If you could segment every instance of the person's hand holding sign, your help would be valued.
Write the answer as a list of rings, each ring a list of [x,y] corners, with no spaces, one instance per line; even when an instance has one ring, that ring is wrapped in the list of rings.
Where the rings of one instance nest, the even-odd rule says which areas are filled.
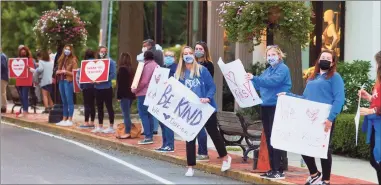
[[[324,123],[325,125],[324,131],[327,132],[331,129],[332,125],[332,122],[327,119]]]
[[[245,75],[246,80],[252,80],[254,76],[252,75],[254,74],[248,73]]]
[[[201,103],[209,103],[210,101],[210,99],[208,98],[200,98]]]
[[[277,94],[277,96],[281,96],[286,95],[286,92],[281,92]]]

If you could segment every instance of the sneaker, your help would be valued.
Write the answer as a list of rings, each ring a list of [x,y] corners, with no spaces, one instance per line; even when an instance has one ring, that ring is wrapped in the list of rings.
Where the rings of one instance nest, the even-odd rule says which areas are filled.
[[[329,185],[331,184],[324,181],[321,181],[317,184],[322,185]]]
[[[221,168],[221,172],[223,172],[229,170],[231,167],[231,163],[232,159],[229,155],[228,158],[227,162],[225,161],[224,160]]]
[[[59,126],[67,126],[68,127],[73,125],[73,122],[69,120],[66,120],[65,123],[64,123],[61,125]]]
[[[194,175],[194,171],[193,168],[188,168],[187,173],[186,171],[185,176],[190,177],[192,177]]]
[[[143,140],[138,142],[139,145],[144,145],[153,144],[153,139],[145,139]]]
[[[264,178],[274,180],[285,179],[285,174],[281,172],[277,171],[273,171],[271,174]]]
[[[196,157],[196,161],[209,161],[209,156],[207,155],[197,155]]]
[[[273,170],[270,170],[265,173],[261,175],[259,176],[263,178],[264,178],[271,175],[272,171]]]
[[[318,183],[320,180],[321,182],[322,175],[319,171],[318,174],[313,177],[309,176],[306,181],[305,185],[310,185]]]
[[[55,124],[58,126],[62,126],[66,124],[66,120],[62,120],[59,122]]]
[[[158,135],[158,131],[153,131],[153,135]]]
[[[90,132],[95,133],[101,133],[102,132],[102,128],[98,127],[97,127]]]
[[[167,152],[174,152],[174,149],[168,146],[165,146],[167,147],[157,149],[156,151],[164,153]]]
[[[115,130],[111,127],[108,128],[103,130],[102,132],[106,134],[110,134],[115,133]]]

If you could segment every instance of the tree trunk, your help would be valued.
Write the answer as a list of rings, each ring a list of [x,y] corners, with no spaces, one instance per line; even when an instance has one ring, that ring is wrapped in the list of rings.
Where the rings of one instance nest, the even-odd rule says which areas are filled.
[[[143,21],[144,7],[143,9],[144,1],[119,1],[119,13],[118,36],[118,53],[127,52],[131,55],[133,72],[136,70],[137,66],[136,56],[141,53],[143,37],[144,32],[143,31]]]
[[[278,45],[285,54],[286,52],[285,64],[289,67],[291,76],[292,84],[292,88],[291,90],[293,93],[301,95],[303,92],[304,88],[303,76],[302,72],[301,51],[301,45],[299,44],[292,44],[287,40],[282,39],[278,34],[274,34],[274,43]]]

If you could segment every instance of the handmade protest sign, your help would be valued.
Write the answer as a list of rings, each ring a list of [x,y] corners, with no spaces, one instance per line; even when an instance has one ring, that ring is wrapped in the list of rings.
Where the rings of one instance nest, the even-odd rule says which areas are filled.
[[[76,80],[79,72],[79,69],[76,69],[72,71],[73,73],[73,85],[74,93],[77,93],[81,92],[81,89],[80,89],[78,81]]]
[[[110,60],[108,59],[98,59],[94,60],[85,60],[81,62],[80,80],[79,81],[80,83],[84,83],[103,82],[108,81],[109,76]]]
[[[136,89],[139,83],[144,67],[144,62],[139,62],[137,67],[133,81],[131,87],[132,89]]]
[[[262,101],[259,97],[251,81],[245,79],[245,76],[246,72],[242,63],[239,58],[236,60],[227,64],[224,63],[220,57],[218,64],[231,91],[236,101],[241,108],[245,108],[255,106],[255,105],[263,103]]]
[[[326,159],[329,145],[330,133],[324,131],[324,124],[330,113],[331,105],[311,101],[284,95],[279,97],[277,102],[271,137],[271,143],[274,148],[304,155],[314,157],[322,158]]]
[[[163,83],[168,80],[170,69],[164,68],[157,66],[152,76],[148,87],[147,92],[144,103],[143,104],[147,106],[149,106],[152,101],[156,96],[157,92],[157,88],[159,84]]]
[[[358,105],[357,109],[358,108],[354,119],[355,121],[356,137],[355,135],[356,139],[356,145],[357,147],[358,139],[358,132],[360,121],[360,116],[361,118],[360,111],[361,97],[360,95],[358,101]],[[364,89],[365,85],[364,83],[363,85],[362,85],[360,90]]]
[[[28,78],[28,58],[10,58],[8,63],[9,75],[10,78]]]
[[[171,77],[165,83],[159,84],[157,90],[157,95],[149,106],[148,111],[160,121],[168,127],[187,141],[192,141],[198,134],[215,110],[210,104],[206,103],[201,103],[199,97],[189,89],[179,82],[175,78]]]

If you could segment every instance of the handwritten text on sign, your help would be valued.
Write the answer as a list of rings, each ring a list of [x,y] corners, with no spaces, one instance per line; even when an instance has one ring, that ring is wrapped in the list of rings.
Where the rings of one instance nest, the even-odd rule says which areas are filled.
[[[151,104],[157,93],[157,89],[158,85],[163,83],[168,80],[168,78],[170,70],[166,68],[162,68],[158,66],[155,70],[152,76],[148,87],[147,92],[145,99],[144,104],[145,105],[147,106]]]
[[[200,98],[189,89],[172,77],[165,83],[159,84],[158,88],[157,95],[149,106],[148,111],[160,121],[172,130],[183,138],[188,141],[192,141],[197,135],[204,126],[206,122],[210,117],[213,113],[215,109],[209,104],[204,104],[200,102]]]
[[[277,103],[272,132],[271,137],[271,143],[274,148],[283,150],[308,156],[322,158],[326,159],[329,145],[330,132],[324,132],[324,123],[330,113],[331,105],[315,102],[288,96],[280,96]]]
[[[10,58],[9,61],[9,77],[12,78],[27,78],[28,76],[28,71],[27,73],[28,67],[28,58]]]
[[[104,59],[98,60],[100,59],[96,60],[86,60],[81,62],[80,82],[80,83],[84,83],[101,82],[108,81],[109,74],[110,60],[108,59]]]
[[[218,64],[233,95],[238,104],[241,108],[245,108],[254,106],[262,103],[262,101],[259,97],[251,81],[246,80],[245,77],[246,72],[242,63],[239,59],[236,60],[227,64],[224,63],[220,57]]]

